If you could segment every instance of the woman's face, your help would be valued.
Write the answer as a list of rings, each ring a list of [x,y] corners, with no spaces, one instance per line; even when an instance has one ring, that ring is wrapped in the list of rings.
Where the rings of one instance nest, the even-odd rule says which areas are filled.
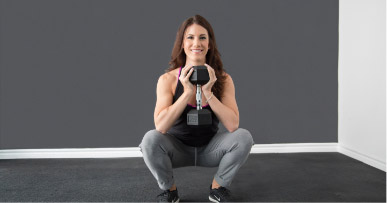
[[[193,24],[188,27],[187,28],[184,35],[183,43],[183,47],[187,58],[186,57],[187,62],[194,63],[196,63],[191,65],[193,65],[198,64],[203,65],[205,62],[208,49],[210,49],[209,44],[209,38],[207,30],[203,27],[197,24]]]

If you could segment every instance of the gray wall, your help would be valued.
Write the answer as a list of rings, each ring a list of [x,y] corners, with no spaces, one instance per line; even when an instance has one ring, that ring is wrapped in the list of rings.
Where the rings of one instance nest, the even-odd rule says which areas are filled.
[[[146,131],[154,128],[153,115],[156,97],[155,91],[158,78],[167,67],[177,28],[185,19],[196,14],[203,15],[213,26],[226,71],[233,77],[240,114],[240,127],[247,129],[252,133],[256,144],[283,143],[337,142],[338,65],[338,0],[313,0],[211,1],[148,1],[91,1],[50,1],[18,1],[2,0],[0,4],[0,46],[1,96],[0,149],[127,147],[137,147]]]

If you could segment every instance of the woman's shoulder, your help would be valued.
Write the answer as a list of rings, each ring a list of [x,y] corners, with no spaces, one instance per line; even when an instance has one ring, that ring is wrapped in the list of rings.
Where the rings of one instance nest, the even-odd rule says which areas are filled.
[[[162,80],[170,82],[175,81],[177,80],[178,76],[177,77],[179,69],[177,69],[179,68],[175,69],[171,71],[165,73],[160,76],[159,80]]]
[[[229,74],[225,72],[223,74],[224,77],[223,78],[224,85],[226,88],[224,89],[228,89],[230,86],[234,86],[234,82],[230,74]]]
[[[224,81],[227,82],[229,82],[231,80],[232,82],[232,79],[230,75],[228,73],[224,72],[223,73]]]
[[[159,77],[159,82],[161,82],[171,88],[172,92],[176,87],[176,82],[178,79],[178,73],[179,69],[178,68],[171,71],[167,72],[163,74]]]

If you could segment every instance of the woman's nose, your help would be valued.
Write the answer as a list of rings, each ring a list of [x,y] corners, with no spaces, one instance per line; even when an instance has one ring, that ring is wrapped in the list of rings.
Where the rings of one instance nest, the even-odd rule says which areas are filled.
[[[193,43],[194,46],[200,46],[200,41],[197,39],[195,39]]]

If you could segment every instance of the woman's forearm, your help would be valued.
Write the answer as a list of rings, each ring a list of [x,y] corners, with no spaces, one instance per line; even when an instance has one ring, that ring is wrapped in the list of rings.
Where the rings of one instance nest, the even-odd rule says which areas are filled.
[[[235,112],[230,108],[220,102],[215,96],[216,95],[210,96],[212,92],[206,92],[204,93],[206,98],[211,97],[210,100],[208,102],[212,110],[217,117],[228,131],[231,132],[235,131],[239,126],[239,117],[236,112]]]
[[[164,134],[170,129],[178,118],[183,112],[191,96],[188,92],[184,92],[178,99],[174,104],[161,111],[157,117],[155,119],[155,124],[156,130]]]

